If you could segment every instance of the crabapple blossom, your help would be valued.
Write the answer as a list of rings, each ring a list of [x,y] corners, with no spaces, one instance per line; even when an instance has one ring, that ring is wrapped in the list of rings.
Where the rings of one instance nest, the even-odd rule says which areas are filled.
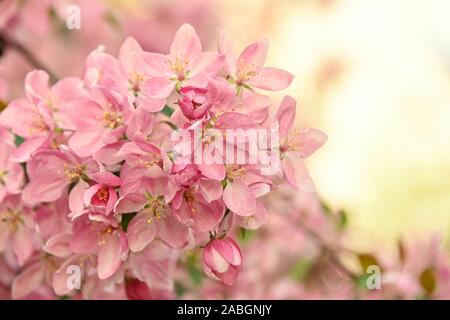
[[[0,115],[0,266],[17,274],[0,287],[7,287],[12,298],[70,296],[74,298],[114,298],[127,299],[173,298],[178,266],[189,264],[187,271],[202,266],[207,276],[231,286],[245,266],[240,246],[231,236],[237,228],[255,231],[271,219],[265,198],[286,181],[293,184],[293,171],[297,163],[283,166],[284,178],[278,170],[270,174],[264,172],[260,161],[246,163],[253,151],[249,145],[260,147],[256,133],[270,128],[273,122],[278,124],[282,141],[263,148],[279,151],[283,161],[297,155],[301,158],[307,157],[325,142],[326,136],[316,129],[291,133],[295,114],[295,101],[289,97],[284,98],[274,122],[269,114],[273,100],[256,90],[282,90],[290,84],[293,75],[279,69],[263,67],[269,46],[265,40],[249,45],[237,59],[226,36],[221,39],[218,52],[204,52],[200,40],[192,26],[185,24],[180,27],[167,54],[148,52],[133,38],[127,38],[120,48],[117,58],[98,47],[88,55],[82,77],[64,78],[51,85],[48,73],[40,70],[30,71],[25,80],[26,99],[13,99]],[[81,288],[70,287],[70,270],[77,270]],[[238,138],[242,132],[244,144],[239,146]],[[238,150],[245,156],[240,161]],[[202,260],[194,258],[201,253]],[[305,181],[299,180],[300,189]]]
[[[222,239],[214,239],[206,246],[203,252],[203,267],[206,273],[218,279],[228,285],[232,285],[235,281],[242,267],[242,255],[239,247],[235,241],[229,237]]]

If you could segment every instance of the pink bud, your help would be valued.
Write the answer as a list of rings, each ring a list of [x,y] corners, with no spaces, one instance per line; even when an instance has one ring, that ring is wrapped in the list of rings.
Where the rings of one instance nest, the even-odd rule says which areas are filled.
[[[232,285],[235,281],[239,273],[242,269],[242,255],[238,245],[230,236],[223,239],[215,239],[208,243],[203,252],[203,268],[206,274],[221,281],[223,283],[227,285]]]
[[[213,105],[207,101],[207,96],[208,90],[204,88],[198,88],[190,86],[186,86],[188,87],[183,87],[180,91],[182,98],[177,101],[183,113],[188,119],[193,120],[201,119],[210,108]]]

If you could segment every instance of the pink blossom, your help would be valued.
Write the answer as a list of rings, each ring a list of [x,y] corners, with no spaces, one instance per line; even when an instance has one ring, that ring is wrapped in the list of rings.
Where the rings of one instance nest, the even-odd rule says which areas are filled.
[[[23,265],[33,252],[35,246],[34,243],[34,223],[31,210],[30,208],[23,206],[20,200],[20,195],[12,195],[5,198],[0,204],[0,252],[2,252],[11,245],[12,247],[19,265]]]
[[[236,280],[242,268],[242,256],[241,251],[237,243],[231,237],[227,237],[223,239],[214,239],[203,249],[203,268],[208,275],[219,280],[226,285],[232,285]]]
[[[209,90],[202,88],[198,88],[187,86],[188,87],[183,87],[180,91],[182,98],[178,100],[178,105],[180,106],[181,110],[186,117],[191,120],[201,119],[212,105],[206,99],[206,94]]]
[[[97,183],[93,185],[86,190],[83,196],[83,201],[85,206],[89,207],[97,213],[100,213],[106,215],[110,215],[118,198],[115,188],[120,186],[121,182],[121,179],[110,172],[105,171],[103,172],[99,172],[92,175],[91,179]]]
[[[296,110],[296,101],[287,95],[283,100],[277,112],[277,120],[279,125],[280,139],[280,147],[282,162],[282,168],[285,178],[294,188],[299,189],[305,192],[310,192],[315,190],[314,185],[301,159],[308,157],[323,145],[327,139],[327,135],[320,130],[313,128],[293,131],[293,128]]]
[[[90,173],[98,171],[98,164],[94,161],[84,161],[69,149],[62,146],[60,150],[44,150],[40,151],[34,155],[32,160],[27,165],[27,170],[29,174],[30,181],[25,188],[22,195],[24,201],[28,203],[49,202],[55,201],[68,192],[68,187],[72,184],[83,184]],[[71,196],[76,195],[72,191]]]
[[[293,79],[293,75],[281,69],[270,67],[264,67],[265,62],[269,45],[269,41],[266,39],[253,43],[246,47],[241,54],[237,56],[226,32],[223,32],[219,45],[219,52],[226,56],[224,67],[229,79],[236,84],[238,92],[244,87],[253,87],[265,90],[278,91],[287,88]]]
[[[98,279],[106,279],[113,275],[119,268],[123,260],[125,260],[128,254],[128,246],[125,234],[119,227],[118,223],[114,218],[110,218],[100,215],[91,214],[89,217],[85,216],[79,218],[75,221],[73,229],[73,237],[70,243],[70,249],[77,254],[85,254],[94,253],[98,255],[97,266]]]
[[[259,174],[259,172],[250,166],[236,165],[227,165],[226,172],[227,184],[223,193],[223,199],[227,207],[234,213],[240,216],[252,216],[256,213],[257,203],[257,198],[269,192],[271,187],[271,181],[270,179]]]
[[[123,137],[126,129],[126,125],[132,115],[132,110],[128,100],[104,88],[98,87],[91,89],[91,99],[81,99],[73,102],[68,106],[66,110],[68,117],[76,129],[69,141],[69,147],[82,157],[92,156],[103,147],[116,142]]]
[[[192,226],[200,231],[206,232],[214,229],[222,219],[225,207],[221,200],[222,192],[222,186],[219,181],[209,180],[202,176],[195,165],[189,165],[178,171],[175,178],[180,189],[175,196],[172,202],[172,206],[183,221],[192,221]]]
[[[15,149],[13,137],[6,129],[0,127],[0,150],[2,150],[0,157],[0,204],[7,194],[15,194],[19,193],[22,186],[24,182],[24,173],[22,167],[18,163],[11,161],[10,156],[14,153]]]
[[[12,160],[19,162],[24,162],[29,160],[31,155],[37,150],[46,148],[57,141],[59,135],[58,126],[68,126],[68,121],[62,112],[68,102],[78,97],[81,93],[80,81],[75,78],[67,78],[60,81],[51,88],[49,86],[49,75],[45,72],[38,69],[27,74],[25,81],[25,88],[27,99],[17,99],[12,101],[5,110],[0,114],[0,124],[11,129],[13,133],[26,139],[14,152],[11,156]]]
[[[137,212],[136,216],[132,218],[126,233],[131,252],[138,252],[142,250],[149,244],[157,238],[159,238],[172,247],[180,249],[187,245],[189,233],[188,229],[178,218],[175,213],[169,205],[170,200],[173,197],[172,192],[168,192],[170,181],[165,177],[144,180],[135,191],[126,194],[119,199],[116,208],[116,212],[121,213]]]
[[[143,60],[146,65],[144,71],[144,75],[149,78],[144,82],[142,90],[146,94],[151,97],[159,99],[168,97],[179,84],[200,86],[205,85],[209,78],[216,75],[222,67],[224,57],[214,52],[203,52],[200,41],[194,29],[188,24],[183,24],[177,32],[172,43],[169,54],[165,55],[154,53],[142,53],[138,54],[138,58]]]

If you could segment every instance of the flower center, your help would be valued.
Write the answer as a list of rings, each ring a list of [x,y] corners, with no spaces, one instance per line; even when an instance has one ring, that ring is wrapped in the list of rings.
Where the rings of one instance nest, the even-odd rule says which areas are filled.
[[[157,165],[161,167],[162,167],[162,161],[160,156],[156,154],[148,154],[148,155],[136,161],[136,165],[141,166],[147,169],[151,168],[153,165]]]
[[[169,67],[174,73],[178,75],[178,79],[177,80],[181,81],[185,80],[186,69],[189,63],[187,59],[186,59],[181,55],[182,56],[177,56],[176,55],[175,60],[169,60],[168,59],[167,64]]]
[[[285,142],[285,143],[280,146],[280,150],[281,152],[296,151],[300,151],[303,147],[303,143],[300,138],[300,130],[296,130],[290,134],[287,138]]]
[[[107,187],[103,187],[98,191],[96,195],[98,199],[98,200],[103,202],[107,200],[108,200],[109,196],[109,191]]]
[[[192,204],[195,200],[194,188],[190,188],[186,190],[183,195],[184,200],[189,204]]]
[[[130,81],[131,89],[135,94],[139,92],[140,91],[140,87],[143,81],[144,81],[144,77],[142,74],[138,73],[134,73],[131,78]]]
[[[246,67],[239,70],[238,69],[236,84],[241,85],[246,81],[247,81],[256,76],[258,73],[256,66],[252,64],[253,65],[246,66]]]
[[[0,212],[0,224],[5,224],[9,227],[12,232],[15,232],[17,229],[19,224],[23,222],[21,218],[20,217],[20,213],[8,209],[5,211]]]
[[[31,124],[30,122],[29,132],[32,134],[43,132],[45,132],[49,130],[49,128],[45,122],[43,117],[39,114],[38,113],[34,113],[32,117]]]
[[[74,182],[78,180],[83,174],[85,169],[85,165],[81,164],[72,165],[66,164],[64,166],[64,173],[66,177],[70,182]]]
[[[239,165],[233,164],[231,165],[226,165],[226,177],[230,179],[238,178],[244,176],[246,173],[246,168]]]
[[[105,245],[114,229],[111,227],[109,227],[101,231],[97,234],[99,238],[98,245]]]
[[[167,206],[164,200],[163,196],[155,197],[148,193],[146,193],[146,197],[147,201],[143,211],[142,211],[147,217],[147,223],[152,224],[154,219],[159,220],[162,218],[164,218],[167,210]]]
[[[110,111],[104,111],[103,116],[102,123],[106,128],[115,129],[124,124],[124,120],[122,115],[120,112]]]

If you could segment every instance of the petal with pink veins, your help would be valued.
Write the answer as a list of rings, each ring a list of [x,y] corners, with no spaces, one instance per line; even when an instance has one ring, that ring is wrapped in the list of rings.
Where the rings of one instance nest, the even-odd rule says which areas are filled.
[[[19,225],[17,229],[13,234],[12,243],[13,249],[18,261],[18,263],[20,266],[24,264],[26,260],[30,257],[33,252],[33,235],[31,231],[23,225]]]
[[[98,258],[97,271],[99,279],[106,279],[110,277],[117,271],[121,264],[121,260],[123,245],[121,235],[119,231],[116,231],[107,239],[105,244],[100,245],[99,249]]]
[[[188,240],[189,232],[187,227],[182,223],[173,215],[170,215],[162,219],[158,223],[158,236],[166,243],[173,248],[180,249],[184,247],[188,244]]]
[[[135,217],[132,218],[128,226],[126,235],[128,240],[129,247],[132,252],[139,252],[143,250],[146,246],[154,240],[157,232],[157,227],[155,222],[155,218],[149,218],[146,214],[142,213],[138,213]]]

